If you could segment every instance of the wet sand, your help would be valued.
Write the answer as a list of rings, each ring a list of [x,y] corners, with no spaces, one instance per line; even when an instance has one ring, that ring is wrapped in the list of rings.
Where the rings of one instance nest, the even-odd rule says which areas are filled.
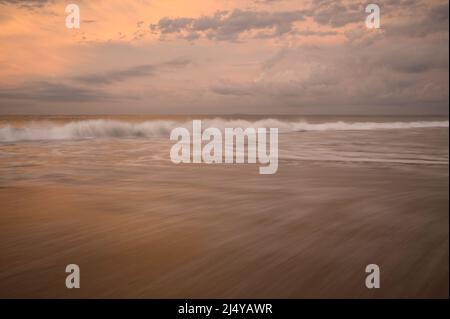
[[[391,129],[373,129],[373,123],[362,123],[349,127],[329,119],[317,126],[296,122],[267,121],[285,128],[280,135],[280,160],[276,175],[262,175],[258,173],[259,164],[232,165],[174,164],[170,161],[169,122],[147,122],[138,127],[122,122],[82,121],[64,127],[47,120],[30,123],[22,118],[19,130],[3,129],[3,141],[0,145],[0,298],[13,298],[324,298],[448,298],[449,266],[449,217],[448,124],[423,128]],[[369,290],[365,285],[367,264],[378,264],[381,269],[381,288]],[[78,264],[81,269],[81,289],[67,289],[65,267],[69,264]],[[321,130],[299,132],[291,129],[296,126]],[[215,120],[214,124],[230,125],[229,121]],[[335,130],[341,124],[354,130]],[[29,142],[23,138],[38,138]]]
[[[0,219],[0,296],[14,298],[76,297],[175,298],[323,298],[362,297],[448,298],[448,167],[437,166],[409,167],[374,164],[342,164],[304,163],[281,165],[278,174],[269,177],[263,182],[253,166],[230,167],[222,166],[188,166],[183,168],[181,177],[179,169],[158,170],[145,178],[146,187],[123,190],[123,183],[106,183],[102,186],[64,186],[48,183],[32,186],[18,184],[0,189],[2,212]],[[375,263],[381,267],[381,290],[368,290],[365,286],[365,265]],[[65,265],[75,263],[81,267],[81,290],[65,289]]]

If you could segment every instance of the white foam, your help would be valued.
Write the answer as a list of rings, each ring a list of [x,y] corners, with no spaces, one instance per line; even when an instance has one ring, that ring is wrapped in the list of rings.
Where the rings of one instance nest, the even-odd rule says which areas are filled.
[[[14,127],[10,125],[0,126],[0,142],[32,141],[45,140],[67,140],[101,138],[144,138],[169,136],[171,129],[180,126],[191,128],[193,122],[180,122],[163,120],[149,121],[137,123],[113,120],[100,120],[83,120],[62,124],[51,122],[42,123],[36,122],[31,122],[21,127]],[[240,127],[244,128],[253,127],[278,128],[281,132],[304,131],[330,131],[363,130],[400,129],[441,127],[449,128],[449,121],[428,121],[406,122],[358,122],[350,123],[341,121],[322,123],[310,123],[305,121],[293,122],[274,119],[267,119],[255,121],[239,120],[228,120],[220,118],[202,120],[203,128],[216,127],[220,129]]]

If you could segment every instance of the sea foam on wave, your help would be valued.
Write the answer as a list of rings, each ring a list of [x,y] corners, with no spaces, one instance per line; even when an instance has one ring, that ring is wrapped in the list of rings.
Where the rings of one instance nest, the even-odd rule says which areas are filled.
[[[101,138],[135,138],[168,137],[172,128],[183,126],[189,128],[192,122],[182,122],[163,120],[148,121],[137,123],[115,120],[95,119],[97,120],[81,120],[63,124],[52,122],[41,123],[37,122],[32,122],[20,127],[9,125],[0,126],[0,142],[52,140],[67,140]],[[449,127],[449,121],[427,121],[405,122],[345,122],[341,121],[321,123],[311,123],[304,121],[285,121],[272,118],[254,121],[216,118],[203,121],[205,127],[216,127],[220,129],[241,127],[266,128],[278,128],[281,132],[304,131],[334,131],[357,130],[402,129],[440,127]]]

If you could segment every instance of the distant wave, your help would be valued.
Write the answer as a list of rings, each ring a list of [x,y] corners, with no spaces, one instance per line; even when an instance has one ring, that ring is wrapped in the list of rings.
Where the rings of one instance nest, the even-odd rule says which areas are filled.
[[[0,142],[28,141],[63,140],[102,138],[144,138],[168,136],[173,128],[180,126],[190,128],[193,122],[181,122],[162,120],[149,121],[137,123],[113,120],[100,120],[86,120],[76,121],[65,124],[60,124],[52,122],[41,123],[37,122],[32,122],[22,127],[16,127],[9,125],[0,126]],[[293,122],[271,119],[254,121],[240,120],[229,120],[217,118],[202,120],[202,128],[215,127],[221,129],[239,127],[245,128],[250,127],[270,127],[279,128],[280,132],[307,131],[329,131],[401,129],[441,127],[449,128],[449,121],[427,121],[405,122],[358,122],[350,123],[346,122],[310,123],[305,121]]]

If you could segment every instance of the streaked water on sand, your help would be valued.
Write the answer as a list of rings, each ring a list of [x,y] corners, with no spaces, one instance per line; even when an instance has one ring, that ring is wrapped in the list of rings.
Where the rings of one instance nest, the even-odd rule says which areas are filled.
[[[204,119],[205,125],[219,127],[251,126],[278,127],[280,131],[280,163],[276,175],[259,175],[256,164],[235,165],[173,164],[168,156],[173,143],[167,139],[173,127],[190,123],[188,118],[32,118],[9,118],[0,119],[0,297],[270,297],[448,297],[449,244],[448,239],[448,172],[449,150],[448,119],[396,118],[243,118],[233,117]],[[65,288],[65,264],[79,264],[82,272],[82,290],[70,291]],[[365,266],[372,263],[379,264],[382,274],[382,290],[368,290],[365,286]]]

